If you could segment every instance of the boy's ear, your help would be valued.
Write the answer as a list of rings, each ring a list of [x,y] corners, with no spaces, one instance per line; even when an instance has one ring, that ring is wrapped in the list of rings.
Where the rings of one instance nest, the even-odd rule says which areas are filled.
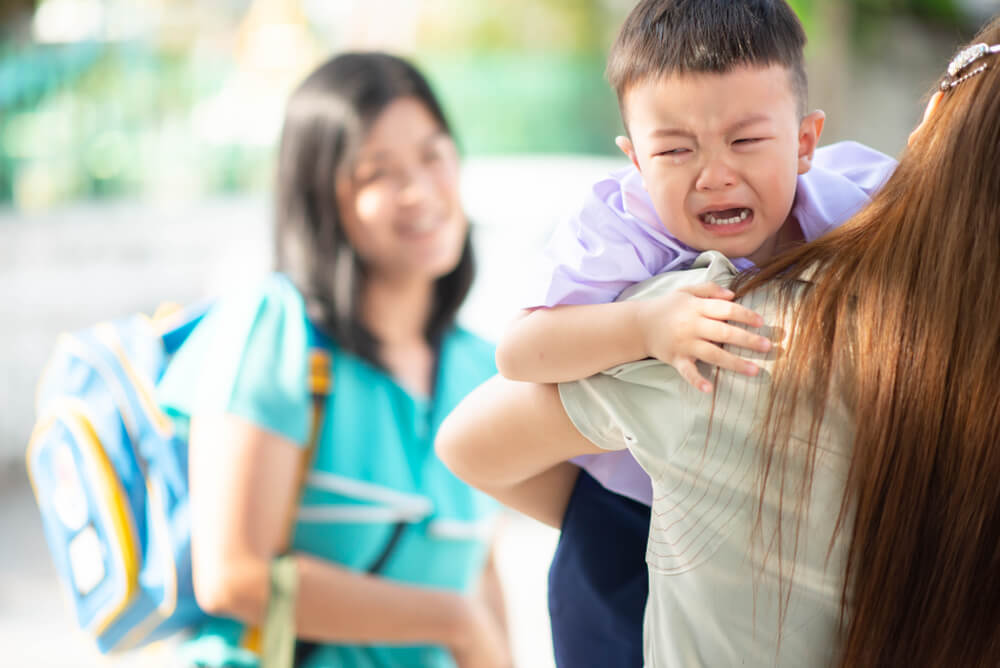
[[[638,162],[636,153],[633,145],[630,139],[626,136],[617,136],[614,141],[618,147],[629,159],[636,168],[641,171]]]
[[[819,109],[803,118],[799,128],[798,167],[798,174],[804,174],[811,169],[813,157],[821,136],[825,121],[825,113]]]

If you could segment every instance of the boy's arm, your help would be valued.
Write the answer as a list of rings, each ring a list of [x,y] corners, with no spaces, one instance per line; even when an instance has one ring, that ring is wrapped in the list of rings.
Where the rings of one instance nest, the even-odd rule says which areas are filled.
[[[555,228],[545,250],[533,296],[523,303],[534,310],[522,311],[501,338],[496,354],[499,372],[509,379],[545,383],[579,380],[619,364],[654,357],[674,366],[690,384],[709,392],[712,386],[696,371],[696,359],[742,373],[755,374],[757,368],[726,352],[716,342],[766,351],[767,342],[723,321],[728,320],[755,326],[759,318],[726,302],[733,295],[712,285],[700,291],[659,300],[668,304],[633,306],[612,302],[624,289],[651,278],[654,273],[686,264],[680,248],[650,237],[650,231],[661,226],[637,171],[632,166],[596,183],[578,213]],[[698,304],[691,296],[704,295],[704,304]]]
[[[588,440],[576,429],[565,412],[556,386],[514,382],[496,375],[468,395],[450,414],[439,429],[435,443],[436,453],[455,475],[511,507],[554,527],[559,527],[578,469],[567,461],[574,456],[605,451]]]
[[[640,219],[625,210],[626,195],[637,188],[640,195],[645,195],[638,172],[631,166],[613,173],[593,184],[578,210],[555,226],[549,239],[534,263],[530,288],[521,303],[524,308],[503,334],[497,349],[498,370],[508,379],[546,383],[577,380],[618,364],[644,358],[646,354],[632,322],[634,306],[612,303],[623,290],[652,276],[652,267],[665,267],[677,259],[675,252],[657,243],[648,232],[658,224],[652,212],[653,220]]]
[[[577,380],[617,365],[645,358],[647,354],[638,324],[638,302],[614,302],[606,304],[570,305],[521,311],[501,336],[496,352],[497,369],[504,377],[512,380],[541,383],[554,383]]]
[[[711,391],[711,384],[696,371],[695,360],[748,375],[755,375],[757,366],[722,349],[718,344],[728,344],[765,352],[770,348],[769,340],[726,322],[738,322],[755,328],[763,324],[759,315],[731,301],[733,293],[712,281],[646,300],[633,300],[603,304],[563,306],[522,312],[503,334],[497,348],[497,368],[508,379],[541,383],[554,383],[578,380],[623,363],[653,357],[675,367],[690,384],[704,391]]]

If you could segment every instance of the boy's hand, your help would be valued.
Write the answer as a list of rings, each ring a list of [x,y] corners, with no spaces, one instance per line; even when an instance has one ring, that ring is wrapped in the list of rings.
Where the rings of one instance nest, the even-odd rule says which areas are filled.
[[[750,376],[756,375],[759,369],[756,365],[722,349],[721,344],[728,344],[762,352],[770,351],[771,341],[725,321],[740,322],[752,327],[761,327],[764,321],[759,314],[731,301],[735,293],[714,283],[710,282],[681,289],[667,295],[641,302],[638,312],[640,334],[648,355],[672,366],[694,387],[704,392],[712,392],[712,384],[700,375],[695,364],[697,360]]]

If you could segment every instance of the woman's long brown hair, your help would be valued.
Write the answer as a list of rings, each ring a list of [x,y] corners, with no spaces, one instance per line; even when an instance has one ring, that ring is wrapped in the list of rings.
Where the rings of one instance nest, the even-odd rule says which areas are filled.
[[[763,435],[762,485],[767,485],[772,466],[790,446],[791,423],[799,413],[811,421],[809,460],[814,461],[829,393],[841,391],[853,413],[856,429],[838,531],[850,539],[841,605],[843,623],[840,666],[1000,666],[1000,55],[989,55],[965,71],[987,63],[989,68],[947,91],[937,109],[906,150],[895,173],[867,208],[831,235],[768,262],[739,286],[740,295],[769,284],[793,304],[789,325],[792,336],[778,362]],[[1000,16],[973,41],[1000,44]]]

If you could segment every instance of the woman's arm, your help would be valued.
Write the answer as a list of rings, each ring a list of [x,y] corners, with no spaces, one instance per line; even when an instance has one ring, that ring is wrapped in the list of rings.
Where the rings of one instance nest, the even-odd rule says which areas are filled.
[[[566,414],[559,397],[557,386],[518,382],[495,376],[468,395],[450,414],[439,430],[435,445],[438,455],[457,476],[508,505],[559,529],[565,505],[579,471],[566,461],[576,455],[604,452],[579,433]]]
[[[579,467],[569,462],[561,462],[520,482],[505,486],[479,487],[503,504],[555,529],[561,529],[566,506],[580,471]]]
[[[208,613],[232,617],[256,626],[262,622],[269,593],[269,561],[280,551],[291,504],[297,501],[296,483],[303,451],[293,443],[233,416],[197,416],[192,418],[189,455],[194,590],[199,603]],[[495,661],[459,665],[504,666],[506,649],[501,630],[479,601],[451,592],[399,584],[378,576],[353,572],[313,556],[297,554],[299,582],[296,615],[299,636],[319,642],[434,644],[450,648],[456,656],[495,657]]]

